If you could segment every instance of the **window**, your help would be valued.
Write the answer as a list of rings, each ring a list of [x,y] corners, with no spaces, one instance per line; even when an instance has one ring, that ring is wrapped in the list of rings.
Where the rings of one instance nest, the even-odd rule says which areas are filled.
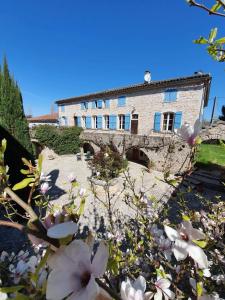
[[[98,109],[102,109],[102,100],[98,100],[97,103],[97,107]]]
[[[177,90],[175,89],[168,89],[170,90],[166,90],[164,94],[164,102],[173,102],[177,100]]]
[[[77,126],[78,126],[78,117],[76,116],[74,116],[74,125]]]
[[[132,114],[132,119],[134,120],[138,120],[138,114]]]
[[[126,104],[126,97],[124,96],[122,96],[118,98],[118,107],[124,107]]]
[[[61,105],[61,112],[65,112],[65,105]]]
[[[88,127],[86,125],[86,116],[83,116],[82,119],[82,127],[84,128]]]
[[[174,125],[174,113],[164,113],[163,116],[163,130],[166,131],[173,131]]]
[[[68,126],[68,122],[67,117],[63,116],[61,118],[61,126]]]
[[[109,129],[110,128],[109,123],[109,116],[107,115],[105,116],[104,117],[104,127],[105,129]]]
[[[81,102],[81,110],[85,110],[88,109],[88,102]]]
[[[97,123],[97,116],[93,116],[93,128],[96,129],[98,128]]]
[[[107,99],[105,100],[104,101],[104,107],[106,108],[110,108],[110,101],[111,100]]]
[[[125,128],[125,115],[119,115],[119,128],[120,130],[124,130]]]

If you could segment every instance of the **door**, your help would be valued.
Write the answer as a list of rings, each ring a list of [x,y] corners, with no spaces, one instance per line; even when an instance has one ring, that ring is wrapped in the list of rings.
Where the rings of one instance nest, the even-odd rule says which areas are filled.
[[[138,119],[132,119],[131,122],[131,133],[133,134],[137,134],[138,132]]]

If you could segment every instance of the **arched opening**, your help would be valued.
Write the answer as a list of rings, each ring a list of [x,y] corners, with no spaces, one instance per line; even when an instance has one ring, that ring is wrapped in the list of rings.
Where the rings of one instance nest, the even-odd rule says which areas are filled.
[[[86,143],[83,144],[83,147],[84,153],[92,155],[94,155],[95,151],[94,153],[94,149],[91,144],[86,142]]]
[[[132,161],[143,165],[147,167],[149,167],[150,161],[147,155],[141,150],[137,148],[130,148],[132,149],[128,149],[126,153],[126,158],[130,161]]]

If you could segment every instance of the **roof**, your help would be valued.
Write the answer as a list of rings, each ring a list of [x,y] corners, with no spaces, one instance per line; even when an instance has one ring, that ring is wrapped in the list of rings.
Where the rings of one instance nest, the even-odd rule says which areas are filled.
[[[29,123],[54,123],[58,122],[58,113],[51,113],[53,114],[48,114],[34,117],[28,118],[27,119]]]
[[[208,97],[211,80],[210,74],[196,74],[191,76],[185,77],[174,78],[166,80],[156,81],[152,81],[149,83],[144,83],[117,88],[83,95],[73,97],[64,99],[60,99],[55,102],[59,105],[74,103],[83,100],[90,100],[94,99],[110,97],[111,96],[115,96],[143,91],[153,90],[159,88],[171,88],[181,86],[187,86],[193,84],[205,84],[206,89],[205,102],[206,106],[208,102]]]

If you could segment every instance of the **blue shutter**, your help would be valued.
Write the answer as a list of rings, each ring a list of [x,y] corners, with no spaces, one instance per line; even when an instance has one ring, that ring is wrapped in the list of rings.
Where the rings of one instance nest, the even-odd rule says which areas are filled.
[[[182,113],[183,112],[176,112],[175,115],[174,125],[174,129],[177,129],[181,127]]]
[[[109,125],[110,129],[116,130],[117,128],[117,116],[115,115],[110,115],[109,118]]]
[[[102,108],[102,100],[98,100],[97,102],[97,106],[98,108]]]
[[[96,108],[95,101],[92,101],[92,109],[95,109]]]
[[[161,125],[161,113],[160,112],[156,112],[154,118],[154,131],[160,131]]]
[[[175,89],[171,90],[170,91],[170,102],[176,101],[177,97],[177,90]]]
[[[175,89],[168,89],[170,90],[166,90],[164,93],[164,101],[167,102],[172,102],[177,100],[177,90]]]
[[[68,121],[67,117],[64,118],[65,126],[68,126]]]
[[[61,105],[61,112],[65,112],[65,105]]]
[[[77,126],[80,127],[81,127],[81,117],[77,117]]]
[[[91,129],[91,118],[92,117],[88,116],[86,118],[86,127],[87,129]]]
[[[125,130],[129,130],[130,128],[130,114],[126,114],[125,117]]]
[[[89,102],[85,102],[85,108],[88,109],[89,107]]]
[[[118,107],[124,107],[126,104],[126,97],[124,96],[122,96],[118,98]]]
[[[166,102],[170,102],[170,91],[168,90],[164,92],[164,101]]]
[[[102,116],[97,116],[97,128],[100,129],[102,128]]]
[[[111,100],[107,99],[105,101],[105,108],[110,108],[110,101]]]
[[[85,109],[85,105],[84,102],[81,102],[81,110],[84,110]]]

